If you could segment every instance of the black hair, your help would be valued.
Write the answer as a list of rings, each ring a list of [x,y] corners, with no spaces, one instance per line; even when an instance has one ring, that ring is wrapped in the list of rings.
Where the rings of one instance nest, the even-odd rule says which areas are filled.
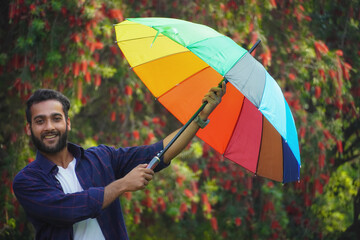
[[[28,124],[29,123],[31,123],[31,109],[32,105],[43,101],[50,100],[55,100],[59,101],[62,105],[66,120],[68,117],[68,112],[70,108],[70,102],[68,98],[61,93],[57,91],[50,89],[40,89],[35,91],[33,95],[27,100],[26,116]]]

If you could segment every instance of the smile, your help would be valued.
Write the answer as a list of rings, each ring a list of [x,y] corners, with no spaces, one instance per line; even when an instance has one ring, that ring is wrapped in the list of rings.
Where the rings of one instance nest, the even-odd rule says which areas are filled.
[[[53,139],[55,138],[60,134],[56,133],[52,132],[54,133],[49,133],[42,135],[42,139]]]
[[[43,139],[49,139],[54,138],[58,135],[48,135],[43,137],[45,138]]]

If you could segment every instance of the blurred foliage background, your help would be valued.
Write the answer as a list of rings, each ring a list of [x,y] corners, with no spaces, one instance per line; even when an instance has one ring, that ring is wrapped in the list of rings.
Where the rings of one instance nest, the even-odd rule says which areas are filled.
[[[34,159],[35,149],[24,132],[25,120],[25,102],[34,90],[40,88],[52,88],[61,91],[71,99],[72,105],[70,115],[72,123],[70,141],[88,147],[102,143],[119,147],[153,143],[181,126],[179,122],[158,103],[132,71],[116,45],[113,25],[129,17],[174,17],[207,25],[230,37],[240,45],[249,50],[258,38],[263,41],[256,50],[255,56],[278,82],[292,110],[298,131],[302,160],[301,181],[284,185],[254,176],[239,166],[225,159],[197,138],[173,162],[169,168],[158,174],[146,190],[120,196],[130,239],[360,239],[360,185],[359,155],[360,151],[360,56],[359,31],[360,1],[296,0],[138,0],[5,0],[0,2],[0,155],[1,193],[0,239],[33,239],[34,231],[12,191],[12,180],[16,173]]]

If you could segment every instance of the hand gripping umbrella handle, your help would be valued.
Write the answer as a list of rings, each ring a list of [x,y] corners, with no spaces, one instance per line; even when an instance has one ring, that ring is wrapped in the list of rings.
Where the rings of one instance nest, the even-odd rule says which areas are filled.
[[[147,167],[148,168],[154,169],[158,164],[159,163],[161,158],[164,154],[172,145],[190,124],[196,117],[205,107],[207,103],[208,102],[204,102],[201,106],[196,112],[189,120],[178,132],[175,136],[162,151],[159,152],[150,162]],[[250,50],[249,53],[251,54],[261,41],[262,40],[258,40],[253,46]],[[218,86],[220,87],[222,86],[222,82],[225,81],[226,84],[229,81],[225,78],[223,78],[223,79],[219,84]]]

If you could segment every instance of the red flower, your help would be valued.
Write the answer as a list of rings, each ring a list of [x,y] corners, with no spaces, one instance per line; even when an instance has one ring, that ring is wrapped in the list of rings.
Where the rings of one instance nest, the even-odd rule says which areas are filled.
[[[341,50],[336,50],[336,55],[339,56],[343,56],[343,51]]]
[[[36,5],[35,4],[31,4],[29,7],[30,12],[35,12],[36,8]]]
[[[162,197],[158,197],[157,201],[159,206],[160,206],[160,209],[163,213],[166,209],[166,204],[163,198]]]
[[[140,222],[140,215],[139,214],[135,214],[134,217],[134,222],[135,224],[139,224]]]
[[[252,217],[255,213],[254,209],[251,207],[249,207],[248,210],[249,215],[252,215]]]
[[[118,53],[118,47],[116,46],[112,46],[111,45],[110,50],[112,53],[112,54],[117,55]]]
[[[114,110],[111,114],[111,117],[110,118],[113,123],[116,119],[116,113]]]
[[[179,210],[180,214],[180,216],[181,218],[186,211],[187,213],[188,208],[186,204],[187,203],[182,202],[184,203],[181,203]]]
[[[80,67],[81,70],[84,75],[87,71],[87,61],[85,60],[81,62]]]
[[[36,68],[34,64],[30,64],[29,68],[31,72],[33,72],[37,69]]]
[[[306,129],[303,127],[301,127],[299,131],[299,134],[301,138],[304,138],[306,133]]]
[[[323,69],[319,69],[319,73],[325,83],[326,78],[325,73]]]
[[[235,218],[235,224],[236,226],[240,226],[242,223],[242,221],[240,217],[236,217],[238,218]]]
[[[192,192],[190,191],[192,190],[186,189],[185,188],[184,193],[188,198],[192,198],[194,196]]]
[[[350,64],[346,63],[344,63],[343,68],[343,74],[345,79],[348,80],[349,80],[350,76],[349,78],[349,72],[352,68],[352,66]]]
[[[338,150],[340,153],[343,153],[343,148],[342,141],[341,140],[337,140],[336,142]]]
[[[193,202],[191,204],[191,212],[192,214],[196,214],[197,210],[197,204]]]
[[[211,221],[211,225],[214,231],[218,231],[218,223],[216,218],[214,217],[212,217],[210,221]]]
[[[181,176],[179,176],[176,178],[176,182],[180,185],[178,186],[182,186],[183,184],[183,180],[184,182],[185,178]]]
[[[296,75],[292,73],[288,73],[290,74],[288,76],[290,80],[294,81],[296,79]]]
[[[313,44],[315,45],[315,49],[318,59],[322,58],[321,57],[321,53],[323,55],[327,54],[329,50],[327,46],[326,46],[324,42],[320,41],[317,41]]]
[[[80,36],[78,34],[74,33],[70,36],[71,40],[72,40],[76,43],[79,43],[80,41]]]
[[[317,193],[321,194],[323,193],[323,186],[317,178],[314,183],[314,188],[315,192],[319,192]]]
[[[152,120],[153,124],[159,124],[160,122],[160,118],[158,117],[154,117]]]
[[[94,77],[94,83],[96,87],[99,87],[101,84],[101,76],[98,74],[97,73]]]
[[[86,83],[90,83],[91,81],[91,76],[89,72],[86,72],[85,75],[85,79]]]
[[[270,0],[271,5],[276,8],[277,6],[276,1],[274,0]]]
[[[133,136],[135,140],[139,140],[140,136],[139,131],[135,130],[133,132]]]
[[[260,58],[262,59],[262,62],[264,66],[265,67],[269,65],[270,65],[271,59],[271,52],[268,48],[264,53],[260,54]]]
[[[136,101],[135,104],[134,110],[135,112],[139,112],[142,111],[143,107],[142,103],[140,101]]]
[[[278,221],[274,220],[273,222],[272,220],[271,227],[273,229],[281,229],[281,227]]]
[[[77,99],[80,100],[82,99],[82,93],[83,95],[82,86],[82,81],[80,80],[78,80],[77,85],[77,91],[78,89],[77,94]]]
[[[125,192],[124,195],[127,200],[131,200],[132,196],[132,192]]]
[[[64,18],[65,17],[66,17],[67,12],[67,8],[63,7],[61,8],[61,12]]]
[[[319,160],[318,164],[320,168],[323,168],[325,163],[325,156],[322,152],[319,156],[319,158],[318,162]]]
[[[102,42],[98,41],[95,43],[95,49],[98,49],[99,50],[103,48],[104,46]]]
[[[73,73],[76,78],[79,74],[80,66],[81,65],[77,62],[74,62],[73,65]]]
[[[120,9],[110,9],[109,12],[109,16],[111,19],[115,19],[120,22],[124,20],[123,15]]]
[[[133,92],[131,86],[127,85],[125,87],[125,95],[130,96],[134,93]]]
[[[203,204],[204,204],[205,208],[205,212],[210,213],[211,211],[211,206],[208,200],[208,197],[206,193],[203,193],[201,196]]]

